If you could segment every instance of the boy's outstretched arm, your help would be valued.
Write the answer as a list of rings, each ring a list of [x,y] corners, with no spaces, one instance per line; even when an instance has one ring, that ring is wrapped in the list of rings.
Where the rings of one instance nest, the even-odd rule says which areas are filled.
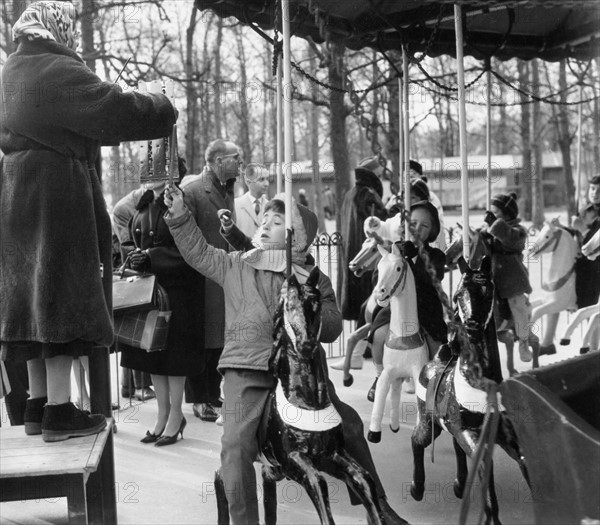
[[[165,190],[165,203],[168,209],[164,217],[179,250],[184,259],[191,267],[217,283],[223,286],[225,275],[232,263],[226,252],[208,244],[196,222],[184,203],[182,191],[176,187],[170,187]]]

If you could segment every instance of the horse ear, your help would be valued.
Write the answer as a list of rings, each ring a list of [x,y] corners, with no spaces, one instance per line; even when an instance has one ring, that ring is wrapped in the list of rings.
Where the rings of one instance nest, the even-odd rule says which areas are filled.
[[[458,264],[461,274],[470,273],[471,273],[471,269],[466,261],[462,255],[458,260]]]
[[[381,255],[385,257],[387,254],[388,256],[390,252],[384,248],[382,244],[377,244],[378,251],[379,251]]]
[[[483,257],[480,267],[480,271],[484,272],[485,274],[489,274],[491,271],[491,258],[487,255]]]
[[[298,288],[299,287],[299,283],[297,278],[295,274],[293,273],[288,277],[287,282],[288,280],[288,288],[290,287],[294,287]]]
[[[400,243],[398,242],[394,242],[392,245],[392,253],[396,256],[402,257],[402,251],[400,247]]]
[[[307,285],[311,287],[316,287],[318,283],[320,275],[320,271],[318,267],[316,265],[311,271],[308,278],[306,282]]]

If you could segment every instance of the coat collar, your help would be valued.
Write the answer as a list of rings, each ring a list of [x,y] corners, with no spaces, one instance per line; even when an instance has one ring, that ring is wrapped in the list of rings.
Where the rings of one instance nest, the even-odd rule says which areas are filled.
[[[29,41],[21,38],[16,52],[16,54],[23,55],[32,55],[48,53],[63,55],[74,59],[82,63],[83,63],[83,59],[73,50],[66,46],[50,40],[39,40]]]

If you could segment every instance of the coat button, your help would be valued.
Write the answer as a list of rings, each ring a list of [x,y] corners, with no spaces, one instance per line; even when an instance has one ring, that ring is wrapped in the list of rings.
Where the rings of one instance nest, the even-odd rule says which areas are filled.
[[[154,233],[153,231],[150,231],[149,234],[151,237],[155,234]]]
[[[141,229],[140,228],[136,228],[136,233],[141,233]]]

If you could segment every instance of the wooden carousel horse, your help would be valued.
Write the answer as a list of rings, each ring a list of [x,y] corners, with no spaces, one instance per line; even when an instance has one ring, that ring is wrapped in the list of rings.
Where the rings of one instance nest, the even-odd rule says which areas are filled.
[[[401,216],[397,215],[383,222],[377,217],[373,216],[366,219],[364,225],[366,238],[358,253],[349,264],[349,268],[358,278],[367,271],[371,271],[375,269],[382,256],[377,246],[389,247],[392,242],[400,239],[402,235],[401,226]],[[373,294],[367,300],[365,311],[365,323],[350,334],[347,343],[346,354],[343,365],[343,384],[348,387],[352,385],[354,380],[350,371],[354,351],[359,342],[366,339],[372,327],[373,314],[377,304]],[[383,352],[383,343],[375,340],[372,345],[381,345],[381,348],[372,348],[372,353]],[[369,391],[368,397],[372,402],[374,398],[375,383]],[[384,327],[380,327],[384,333],[388,330]]]
[[[546,324],[539,355],[557,353],[553,341],[560,312],[567,310],[575,310],[577,306],[575,264],[579,248],[578,241],[571,232],[561,225],[557,218],[549,222],[547,221],[529,247],[528,254],[529,259],[544,254],[550,254],[549,261],[544,260],[544,270],[542,280],[542,288],[545,293],[544,297],[531,302],[533,308],[531,318],[531,323],[535,323],[540,317],[546,316]]]
[[[321,316],[320,294],[316,286],[320,270],[314,268],[304,285],[300,285],[294,275],[289,278],[274,318],[274,344],[269,366],[277,380],[277,385],[271,395],[269,405],[264,412],[264,419],[259,440],[263,464],[265,520],[268,525],[276,523],[276,481],[286,477],[302,485],[312,500],[322,524],[334,524],[329,504],[327,483],[321,471],[344,481],[365,507],[371,524],[380,525],[382,521],[372,477],[345,451],[341,417],[331,402],[327,386],[327,367],[325,355],[320,346],[319,339]],[[220,525],[229,523],[226,495],[219,470],[215,479]]]
[[[586,319],[589,319],[587,328],[583,337],[580,353],[586,353],[591,350],[596,351],[600,349],[600,298],[598,303],[590,306],[579,309],[565,331],[560,342],[561,345],[569,345],[572,334],[576,327]],[[600,256],[600,230],[598,230],[586,244],[582,247],[581,251],[584,256],[593,261]]]
[[[373,293],[380,306],[391,305],[390,326],[384,347],[383,358],[383,371],[378,380],[367,440],[376,443],[381,440],[381,423],[388,393],[391,387],[390,429],[396,433],[399,429],[401,385],[405,379],[412,378],[416,386],[420,371],[428,360],[428,348],[421,334],[417,311],[417,305],[415,281],[411,268],[401,252],[398,244],[393,244],[391,254],[379,246],[382,257],[378,265],[379,277]]]
[[[424,449],[440,435],[442,428],[452,434],[457,464],[457,474],[454,483],[454,492],[457,497],[462,498],[468,473],[466,457],[472,457],[478,444],[487,407],[486,387],[490,382],[501,383],[502,376],[493,315],[494,287],[490,274],[491,260],[485,257],[479,270],[472,270],[463,258],[459,258],[459,267],[464,276],[454,297],[463,324],[454,330],[451,336],[451,342],[442,346],[435,359],[429,362],[421,371],[417,393],[418,419],[411,438],[414,466],[411,494],[415,500],[422,501],[425,486]],[[526,480],[528,479],[524,461],[510,423],[501,414],[496,441],[519,465]],[[486,503],[486,517],[499,524],[498,507],[493,478],[493,467],[490,468],[489,499]],[[464,330],[465,336],[459,335],[458,330]]]
[[[507,356],[507,369],[511,377],[519,372],[514,367],[514,349],[516,338],[513,318],[505,319],[500,313],[500,309],[497,304],[494,310],[494,315],[496,322],[498,340],[505,345]],[[479,268],[483,257],[490,254],[490,244],[486,241],[486,236],[477,229],[469,228],[469,235],[471,243],[469,259],[469,266],[472,268]],[[446,263],[447,267],[452,268],[456,267],[458,260],[463,254],[463,239],[461,234],[449,245],[446,251]],[[532,368],[538,368],[540,345],[538,336],[530,329],[528,339],[528,343],[532,350]]]

